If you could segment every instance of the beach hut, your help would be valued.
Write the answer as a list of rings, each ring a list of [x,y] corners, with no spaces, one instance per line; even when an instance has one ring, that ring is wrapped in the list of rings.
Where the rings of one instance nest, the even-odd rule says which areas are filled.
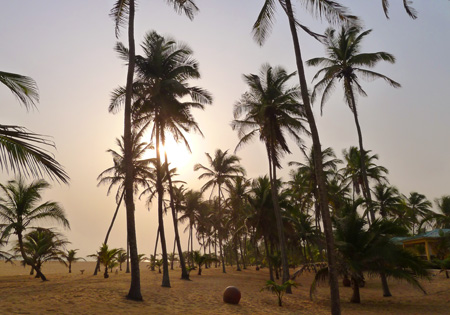
[[[443,234],[450,233],[450,229],[435,229],[428,232],[411,237],[394,237],[392,240],[394,243],[401,244],[405,249],[410,250],[419,256],[429,261],[436,256],[436,246],[439,242]]]

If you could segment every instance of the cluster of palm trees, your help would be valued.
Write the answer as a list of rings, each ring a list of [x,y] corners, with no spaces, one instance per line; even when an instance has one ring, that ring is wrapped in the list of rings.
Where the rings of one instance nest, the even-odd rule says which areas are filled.
[[[260,75],[244,75],[250,90],[236,103],[232,127],[240,133],[239,147],[256,136],[265,144],[269,163],[269,176],[249,181],[236,156],[217,149],[214,159],[208,155],[210,166],[196,165],[195,169],[204,171],[200,178],[210,179],[199,192],[185,191],[172,180],[175,170],[170,170],[167,154],[161,159],[160,148],[170,136],[189,147],[185,134],[192,131],[201,132],[191,112],[193,108],[201,109],[212,101],[210,94],[201,88],[189,86],[188,80],[199,78],[198,66],[189,47],[153,32],[147,34],[142,45],[144,56],[136,56],[134,34],[135,0],[118,0],[111,11],[117,37],[122,27],[127,26],[128,46],[118,43],[115,49],[128,65],[127,84],[114,91],[110,107],[111,112],[124,107],[124,130],[121,155],[112,151],[115,166],[100,175],[100,182],[119,185],[116,197],[118,207],[124,199],[127,212],[127,242],[131,259],[131,285],[127,298],[141,301],[139,270],[134,217],[134,199],[140,188],[150,201],[157,196],[159,235],[161,242],[163,266],[163,286],[170,286],[163,216],[166,209],[171,208],[183,279],[189,278],[183,258],[178,230],[178,211],[181,219],[189,219],[191,253],[194,227],[205,251],[207,246],[219,247],[221,263],[224,273],[226,250],[231,249],[239,268],[239,251],[245,265],[248,244],[253,244],[256,260],[259,252],[259,242],[263,243],[269,267],[277,272],[281,264],[284,283],[289,279],[288,257],[293,258],[293,239],[300,243],[305,258],[313,259],[313,245],[327,256],[333,314],[340,314],[338,276],[342,252],[339,247],[335,248],[332,217],[338,230],[337,219],[350,207],[358,226],[377,226],[377,212],[384,221],[389,219],[407,227],[414,235],[423,225],[448,226],[448,196],[443,196],[437,203],[443,213],[434,214],[424,196],[413,192],[409,197],[401,196],[384,182],[385,169],[372,164],[368,151],[364,150],[355,94],[366,95],[360,84],[359,76],[371,79],[382,78],[395,88],[401,85],[387,77],[367,69],[382,61],[394,62],[394,57],[387,53],[359,53],[361,40],[371,31],[361,32],[358,19],[336,1],[304,1],[305,6],[315,15],[326,19],[331,24],[343,25],[339,34],[331,28],[323,35],[314,33],[297,18],[290,0],[265,0],[253,28],[254,39],[262,45],[270,33],[278,3],[287,16],[294,46],[297,73],[290,73],[279,67],[264,65]],[[337,169],[338,162],[330,149],[322,150],[319,135],[311,105],[317,94],[322,93],[322,106],[338,80],[343,83],[345,100],[354,117],[359,139],[359,149],[353,147],[344,155],[347,162],[344,174]],[[44,150],[36,145],[54,145],[43,137],[16,126],[0,125],[0,166],[38,177],[44,174],[66,183],[68,178],[61,166]],[[7,199],[1,209],[1,243],[5,242],[10,234],[16,234],[21,257],[44,279],[39,263],[28,256],[24,246],[24,231],[32,220],[50,217],[69,227],[61,208],[55,205],[42,208],[35,212],[19,208],[14,214]],[[298,28],[326,44],[327,57],[310,59],[306,64],[326,66],[314,78],[324,75],[315,86],[313,94],[309,94],[298,35]],[[288,190],[277,177],[277,171],[281,166],[281,157],[290,151],[284,135],[286,131],[305,152],[302,135],[312,137],[312,147],[306,158],[307,164],[298,163]],[[32,106],[37,99],[37,87],[31,78],[0,71],[0,81],[8,87],[25,106]],[[198,9],[193,0],[168,0],[177,12],[186,14],[191,20]],[[150,147],[139,141],[147,128],[151,134],[149,143],[155,143],[156,159],[142,159],[142,153]],[[1,187],[7,193],[22,185],[20,180]],[[409,16],[416,19],[416,13],[407,0],[402,2]],[[287,81],[297,74],[300,86],[286,87]],[[201,202],[202,193],[211,188],[211,193],[207,201]],[[381,0],[384,11],[388,17],[389,0]],[[189,214],[191,205],[203,205]],[[50,237],[51,231],[43,234],[29,237]],[[357,217],[358,209],[363,210],[363,218]],[[363,202],[355,198],[361,191]],[[325,239],[322,249],[317,239]],[[379,183],[374,187],[370,187],[370,180]],[[103,245],[108,244],[109,229]],[[358,171],[350,170],[350,161]],[[360,276],[363,268],[355,273]],[[378,272],[386,273],[386,268]]]
[[[299,29],[318,39],[328,43],[330,50],[347,47],[330,47],[336,43],[333,31],[328,31],[325,36],[313,32],[297,19],[290,0],[265,0],[261,11],[253,28],[255,40],[262,45],[269,34],[274,21],[277,2],[281,6],[288,18],[292,37],[300,85],[300,89],[294,87],[290,94],[282,100],[283,105],[290,107],[278,111],[277,105],[263,104],[259,113],[250,109],[254,105],[254,96],[260,101],[277,99],[284,90],[272,91],[264,85],[277,82],[280,88],[289,77],[284,70],[267,66],[262,70],[267,73],[266,82],[261,83],[261,79],[253,75],[245,76],[254,95],[244,95],[236,111],[236,119],[232,126],[240,131],[241,143],[246,143],[254,134],[259,134],[261,140],[265,143],[269,160],[269,180],[279,246],[283,268],[283,280],[287,280],[289,273],[287,266],[287,248],[278,191],[279,190],[276,170],[280,167],[279,156],[289,151],[283,135],[286,130],[300,143],[299,131],[311,134],[312,142],[311,160],[313,164],[311,179],[313,183],[311,191],[315,198],[316,224],[321,217],[323,230],[326,238],[326,250],[329,269],[332,306],[332,314],[340,314],[338,279],[338,272],[329,205],[340,200],[329,200],[328,174],[325,172],[319,135],[312,110],[297,31]],[[122,25],[128,25],[128,50],[119,44],[118,50],[128,62],[127,86],[116,91],[115,98],[124,104],[124,154],[125,176],[124,185],[127,216],[128,242],[130,246],[132,265],[132,279],[128,298],[137,300],[141,299],[134,220],[133,184],[134,180],[132,155],[132,127],[140,123],[143,115],[149,114],[151,118],[144,117],[144,125],[150,121],[153,123],[152,136],[156,141],[156,183],[155,188],[158,195],[159,235],[162,241],[163,259],[167,261],[167,252],[162,221],[164,188],[162,182],[162,171],[159,147],[165,140],[166,117],[162,111],[172,108],[174,98],[161,96],[163,85],[148,87],[159,80],[152,78],[152,83],[148,82],[148,71],[159,71],[135,55],[134,30],[135,1],[117,1],[111,13],[116,23],[116,36]],[[345,25],[341,33],[343,40],[337,39],[341,43],[347,42],[351,48],[348,56],[344,50],[341,54],[330,55],[328,59],[312,60],[310,64],[324,63],[329,68],[324,70],[325,76],[316,87],[318,92],[324,87],[324,102],[336,79],[343,80],[347,102],[354,115],[360,141],[360,166],[362,174],[362,190],[369,206],[370,224],[375,221],[365,161],[367,152],[363,147],[354,94],[358,93],[365,94],[357,78],[358,71],[371,78],[381,77],[397,88],[399,84],[381,75],[358,67],[362,66],[374,66],[379,60],[394,61],[389,54],[363,54],[357,55],[360,41],[368,32],[359,35],[358,18],[349,14],[347,8],[334,1],[306,1],[305,6],[316,16],[327,19],[330,24]],[[192,0],[170,0],[176,10],[192,19],[198,9]],[[222,186],[226,183],[217,181],[217,200],[209,198],[210,207],[217,209],[219,213],[225,208]],[[176,202],[174,196],[174,188],[169,179],[169,192],[174,221],[176,227]],[[225,271],[224,257],[221,230],[215,230],[224,270]],[[209,103],[211,98],[196,98],[192,91],[184,94],[174,94],[177,97],[188,94],[198,103]],[[416,13],[408,1],[403,1],[405,9],[411,18],[416,18]],[[387,18],[388,16],[389,0],[383,0],[382,5]],[[282,76],[282,81],[272,81],[272,73]],[[171,130],[175,138],[179,137],[178,131]],[[307,132],[302,120],[308,123],[309,127]],[[164,278],[163,285],[169,286],[168,279]],[[138,84],[133,80],[136,73],[138,78]],[[302,105],[295,98],[302,99]],[[244,112],[244,118],[238,116]],[[336,56],[340,60],[332,60]],[[167,262],[164,268],[166,274]],[[204,168],[199,165],[197,169]],[[192,235],[192,224],[190,230]]]

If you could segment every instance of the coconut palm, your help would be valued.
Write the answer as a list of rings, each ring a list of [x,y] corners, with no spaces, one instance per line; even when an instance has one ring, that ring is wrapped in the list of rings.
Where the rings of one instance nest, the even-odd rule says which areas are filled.
[[[108,269],[112,261],[114,261],[120,252],[122,250],[116,248],[110,249],[109,248],[107,244],[102,244],[99,251],[97,253],[98,258],[100,262],[104,265],[104,279],[109,278]]]
[[[201,187],[201,193],[211,188],[210,200],[215,189],[217,186],[217,198],[218,198],[216,214],[217,216],[216,221],[220,223],[223,209],[222,206],[222,202],[225,198],[222,188],[231,185],[231,180],[237,176],[241,175],[245,175],[245,171],[243,167],[239,165],[240,158],[235,155],[228,154],[228,150],[224,151],[217,149],[213,159],[209,153],[205,153],[209,163],[209,168],[199,163],[194,166],[194,171],[204,171],[198,178],[201,179],[210,179]],[[222,265],[222,269],[223,273],[226,273],[223,251],[222,241],[222,237],[219,236],[219,247]]]
[[[74,263],[80,260],[85,260],[84,258],[80,257],[76,257],[78,249],[70,249],[72,250],[68,250],[62,254],[62,256],[66,261],[69,269],[69,273],[71,273],[72,269],[72,263]]]
[[[353,199],[355,199],[355,192],[358,196],[362,193],[366,200],[370,197],[365,193],[364,184],[364,178],[363,171],[361,167],[361,151],[357,147],[351,146],[348,150],[344,149],[343,152],[345,165],[343,170],[342,170],[344,178],[352,185],[353,193]],[[367,181],[372,180],[377,182],[378,184],[387,183],[388,181],[387,177],[388,171],[385,167],[375,164],[375,161],[378,160],[378,154],[370,155],[370,149],[365,152],[365,162],[364,164],[365,174]]]
[[[46,279],[38,267],[25,251],[23,244],[24,233],[29,226],[40,221],[51,220],[61,224],[66,228],[70,228],[64,209],[56,202],[48,201],[41,203],[42,196],[42,192],[51,186],[44,180],[36,180],[27,185],[22,178],[8,181],[7,184],[0,184],[0,192],[3,194],[0,198],[0,220],[2,223],[2,233],[0,239],[3,239],[13,234],[17,235],[18,241],[18,247],[25,263],[33,268],[41,279],[45,281]]]
[[[121,139],[116,138],[116,144],[120,149],[119,153],[111,148],[106,151],[111,154],[113,158],[114,166],[108,168],[101,173],[97,178],[98,182],[97,186],[104,184],[109,185],[107,193],[108,196],[114,186],[118,186],[115,198],[116,198],[116,208],[111,222],[105,237],[104,244],[108,243],[109,236],[112,230],[120,206],[125,194],[125,175],[124,150],[125,152],[123,136]],[[149,183],[148,179],[152,176],[153,172],[149,164],[153,159],[143,159],[145,152],[154,146],[141,141],[143,133],[143,131],[132,133],[132,151],[133,173],[133,192],[136,194],[140,186],[145,189],[149,189]],[[94,273],[96,275],[100,263],[98,260]]]
[[[316,174],[319,190],[319,199],[326,240],[328,260],[330,271],[331,310],[333,315],[340,314],[339,290],[337,270],[335,268],[335,252],[333,238],[331,219],[329,212],[326,180],[321,163],[321,145],[318,131],[311,105],[301,52],[297,29],[298,27],[317,39],[320,36],[310,30],[296,18],[292,5],[291,0],[265,0],[262,8],[253,27],[253,32],[254,38],[261,46],[269,36],[275,19],[276,3],[279,3],[283,10],[286,14],[289,21],[289,26],[293,42],[302,100],[305,109],[305,113],[311,132],[315,163]],[[340,23],[355,23],[356,18],[348,13],[345,7],[334,1],[325,0],[321,1],[310,0],[302,2],[305,6],[314,16],[327,19],[329,23],[333,24]]]
[[[410,284],[426,293],[417,280],[421,277],[429,278],[426,268],[427,264],[411,253],[397,246],[390,241],[392,236],[404,233],[404,229],[392,221],[382,220],[375,220],[368,228],[365,220],[359,216],[355,208],[362,201],[361,199],[354,204],[350,204],[347,212],[344,217],[336,218],[335,223],[335,234],[336,244],[339,254],[340,267],[343,274],[349,275],[352,281],[353,294],[351,298],[350,302],[355,303],[360,303],[360,284],[363,279],[363,272],[371,274],[384,273],[388,276],[398,279],[405,280]],[[318,272],[311,288],[313,293],[317,279],[323,279],[326,274],[326,268]],[[383,284],[383,293],[385,288],[387,282]]]
[[[135,61],[134,19],[135,15],[135,0],[117,0],[111,10],[110,15],[115,23],[115,33],[117,38],[122,27],[127,25],[128,33],[128,67],[124,111],[124,146],[125,148],[124,157],[126,173],[125,180],[125,200],[127,212],[127,222],[128,240],[130,249],[132,274],[130,288],[127,298],[134,300],[142,300],[140,288],[140,282],[138,256],[134,214],[133,185],[132,180],[133,176],[132,167],[131,111],[133,80]],[[168,0],[167,2],[173,5],[175,10],[180,13],[184,13],[192,20],[194,15],[198,10],[195,4],[192,0]]]
[[[420,226],[420,221],[427,217],[433,213],[431,209],[433,204],[426,198],[426,196],[417,192],[410,192],[409,196],[403,195],[404,200],[403,207],[405,212],[405,216],[409,222],[413,236],[417,232],[415,228],[416,226]]]
[[[217,258],[213,257],[208,254],[201,254],[200,251],[194,251],[194,256],[193,254],[194,262],[197,264],[198,268],[198,275],[201,275],[202,271],[202,267],[203,265],[217,261]]]
[[[371,194],[365,167],[366,153],[364,149],[362,133],[359,121],[356,100],[356,94],[367,96],[360,84],[360,77],[372,80],[380,78],[384,80],[393,87],[398,88],[400,84],[384,75],[367,69],[372,68],[381,61],[386,61],[391,63],[395,63],[395,57],[387,52],[365,53],[360,52],[361,43],[365,36],[371,33],[371,29],[361,33],[361,29],[357,27],[342,27],[338,35],[333,28],[328,28],[325,33],[325,45],[327,53],[327,57],[314,58],[307,61],[307,65],[314,66],[325,66],[314,76],[313,80],[317,79],[321,74],[324,77],[314,86],[314,90],[312,96],[313,101],[318,93],[322,93],[321,106],[321,111],[324,104],[330,96],[337,82],[342,80],[345,101],[349,107],[353,114],[357,130],[359,143],[359,148],[361,155],[360,163],[363,182],[362,183],[363,192],[366,199],[371,203]],[[372,220],[375,219],[374,213],[370,211]]]
[[[161,159],[159,145],[165,146],[167,131],[172,134],[176,142],[183,142],[190,151],[189,144],[184,133],[194,131],[202,133],[191,113],[192,108],[203,109],[205,104],[211,104],[212,98],[208,92],[198,87],[192,87],[187,84],[187,80],[199,78],[198,63],[192,57],[192,50],[186,45],[181,44],[170,38],[163,37],[153,31],[146,34],[142,47],[145,56],[136,56],[136,73],[138,78],[134,85],[136,99],[134,105],[136,114],[135,123],[142,125],[144,129],[152,125],[152,135],[155,139],[156,145],[156,162],[157,183],[161,177]],[[162,243],[163,251],[164,271],[166,275],[163,278],[166,286],[170,286],[168,276],[167,251]],[[159,200],[162,199],[163,189],[157,184],[159,214],[163,210]],[[119,44],[117,49],[125,60],[129,53],[126,48]],[[165,241],[164,229],[160,227],[161,241]],[[179,240],[178,229],[174,220],[176,239]],[[190,97],[192,101],[181,102],[182,97]],[[187,271],[184,269],[183,278],[188,277]],[[168,166],[167,151],[165,153],[165,159]],[[117,93],[118,97],[123,90],[119,89]],[[171,180],[169,177],[169,186],[172,186]],[[169,193],[172,195],[172,189],[169,187]],[[172,200],[172,211],[175,211]],[[181,254],[181,243],[177,241],[180,248]]]
[[[64,248],[69,242],[63,238],[61,234],[50,229],[38,228],[24,235],[22,244],[17,243],[15,249],[16,253],[20,256],[23,250],[27,254],[28,259],[32,261],[32,271],[37,270],[36,278],[40,277],[46,282],[46,277],[42,278],[42,274],[39,274],[38,270],[40,271],[43,264],[48,261],[59,261],[62,263],[66,264],[64,257]],[[26,264],[24,259],[23,263]]]
[[[0,150],[1,154],[0,161],[0,168],[10,169],[23,175],[32,175],[33,177],[40,178],[45,174],[54,179],[59,180],[64,183],[68,182],[69,178],[63,168],[51,155],[48,151],[39,147],[41,145],[55,147],[54,143],[44,136],[29,131],[24,127],[0,124]],[[34,107],[39,100],[39,95],[36,83],[32,78],[13,73],[0,71],[0,82],[6,86],[27,109]]]
[[[299,134],[307,132],[304,126],[302,109],[298,101],[299,91],[297,86],[288,87],[287,82],[294,76],[295,72],[288,74],[282,67],[274,67],[266,64],[261,67],[260,75],[251,74],[244,77],[249,89],[234,106],[234,119],[231,125],[233,130],[237,130],[240,140],[236,148],[247,143],[258,134],[261,141],[265,144],[269,162],[269,178],[271,182],[271,189],[283,266],[283,282],[290,280],[285,239],[279,203],[276,170],[281,167],[280,158],[286,153],[290,153],[284,133],[286,132],[300,145],[302,141]]]
[[[395,215],[399,207],[401,202],[401,198],[399,192],[397,188],[393,186],[389,186],[383,183],[379,183],[374,187],[373,192],[375,199],[373,205],[376,212],[377,210],[382,218],[395,218]]]
[[[435,222],[434,226],[435,228],[446,229],[450,228],[450,195],[445,195],[440,198],[437,198],[434,200],[439,212],[431,213],[427,216],[430,217]]]

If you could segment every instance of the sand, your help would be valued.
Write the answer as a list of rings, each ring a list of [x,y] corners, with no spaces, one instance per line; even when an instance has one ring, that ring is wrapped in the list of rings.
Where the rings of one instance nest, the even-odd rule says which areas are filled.
[[[306,273],[295,279],[300,285],[293,294],[284,296],[282,308],[278,306],[276,296],[269,292],[259,292],[268,278],[268,269],[257,271],[253,268],[239,272],[230,267],[227,268],[227,274],[223,274],[220,268],[205,269],[200,277],[193,270],[191,274],[192,281],[180,280],[180,270],[171,271],[171,288],[161,288],[162,275],[147,268],[147,263],[141,265],[141,290],[144,301],[136,302],[125,299],[130,283],[130,275],[124,272],[112,273],[109,279],[104,279],[101,274],[97,276],[92,275],[95,262],[78,262],[74,264],[72,274],[68,274],[68,269],[60,263],[52,262],[45,264],[43,270],[49,281],[44,282],[29,275],[29,268],[24,268],[17,264],[11,265],[0,262],[0,314],[190,314],[330,314],[328,286],[321,286],[316,297],[312,302],[309,298],[309,288],[313,275]],[[341,287],[342,314],[450,314],[450,279],[446,279],[444,274],[438,274],[430,281],[423,281],[423,285],[429,294],[425,295],[403,282],[390,280],[390,286],[393,297],[383,299],[379,278],[367,279],[366,287],[361,289],[362,303],[358,305],[349,303],[352,289]],[[225,288],[231,285],[238,287],[243,294],[239,305],[225,304],[222,300],[222,294]],[[83,275],[79,270],[85,270]]]

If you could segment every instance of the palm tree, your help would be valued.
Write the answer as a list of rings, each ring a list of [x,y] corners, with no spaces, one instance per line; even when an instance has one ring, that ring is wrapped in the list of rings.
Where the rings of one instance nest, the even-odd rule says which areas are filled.
[[[355,199],[354,193],[358,195],[362,192],[367,201],[369,197],[365,191],[364,186],[364,178],[363,171],[361,167],[361,151],[357,147],[351,146],[348,150],[344,149],[343,151],[344,159],[346,164],[342,170],[344,178],[352,185],[353,191],[353,199]],[[368,150],[365,153],[365,162],[364,164],[365,174],[367,181],[373,180],[380,184],[388,181],[386,175],[389,171],[384,167],[375,164],[375,160],[378,160],[378,155],[368,155],[372,151]]]
[[[44,220],[52,220],[62,224],[65,228],[70,228],[69,222],[66,217],[64,209],[56,202],[48,201],[40,204],[42,197],[41,195],[44,189],[51,187],[45,180],[36,180],[27,185],[22,178],[15,180],[11,180],[6,184],[0,184],[0,191],[4,194],[0,198],[0,220],[3,224],[2,234],[0,239],[4,239],[12,234],[16,234],[18,239],[18,247],[25,264],[29,265],[36,271],[38,276],[44,281],[46,280],[40,269],[26,252],[23,243],[24,231],[32,224]]]
[[[31,261],[32,261],[32,270],[41,270],[42,265],[46,262],[55,260],[65,264],[67,263],[63,260],[64,255],[64,246],[70,242],[64,239],[60,233],[55,232],[50,229],[41,228],[37,228],[24,236],[22,247]],[[15,250],[20,256],[22,250],[18,241]],[[42,277],[37,271],[36,278]],[[27,264],[23,260],[24,265]],[[45,281],[47,279],[41,279]]]
[[[440,198],[437,198],[434,200],[438,208],[439,212],[431,214],[435,222],[435,228],[445,229],[446,228],[450,228],[450,195],[445,195]]]
[[[217,149],[213,159],[209,153],[205,153],[207,157],[210,166],[208,167],[198,164],[194,165],[194,171],[200,170],[205,171],[197,178],[202,179],[210,179],[201,187],[201,193],[211,188],[210,200],[215,188],[217,187],[217,194],[218,200],[216,213],[218,221],[220,221],[222,212],[223,210],[221,201],[225,199],[222,188],[225,186],[230,186],[232,179],[239,175],[245,175],[245,169],[238,164],[240,160],[236,155],[228,154],[228,150],[224,151]],[[219,235],[219,247],[223,273],[226,273],[223,251],[222,239]]]
[[[63,168],[51,155],[47,150],[39,148],[39,145],[43,145],[55,147],[54,143],[44,136],[28,131],[25,127],[6,125],[0,124],[0,150],[2,153],[0,160],[0,168],[13,169],[13,171],[39,178],[46,174],[53,179],[59,180],[64,183],[68,183],[69,178]],[[32,78],[13,73],[0,71],[0,83],[4,84],[17,98],[27,109],[34,107],[39,100],[39,95],[36,83]]]
[[[375,220],[367,229],[365,220],[359,217],[356,211],[353,211],[344,217],[336,219],[336,242],[339,253],[342,255],[342,262],[344,267],[351,277],[353,286],[353,295],[350,302],[356,303],[360,303],[359,286],[363,272],[376,273],[384,273],[388,276],[405,280],[409,283],[425,292],[417,280],[417,276],[422,277],[427,277],[426,265],[417,257],[405,250],[393,244],[390,240],[393,235],[400,235],[404,233],[404,228],[391,221],[383,220]],[[387,283],[383,283],[383,292],[388,292]]]
[[[109,278],[108,269],[112,261],[114,261],[118,255],[120,253],[121,249],[109,249],[108,245],[106,244],[102,244],[99,251],[97,253],[98,258],[100,262],[104,265],[104,279]]]
[[[205,263],[206,264],[213,262],[217,260],[218,259],[207,254],[201,254],[200,251],[194,251],[194,256],[193,254],[194,260],[194,261],[198,266],[198,275],[201,275],[202,271],[202,267]]]
[[[193,250],[193,229],[197,222],[198,215],[201,210],[205,206],[204,202],[202,198],[202,192],[193,190],[189,190],[184,193],[183,198],[183,205],[181,209],[180,209],[183,214],[177,219],[182,222],[188,221],[189,234],[188,235],[188,251],[191,258],[191,262],[192,264]]]
[[[379,212],[380,216],[383,218],[395,218],[395,213],[397,212],[401,202],[401,198],[399,192],[397,188],[393,186],[389,186],[385,184],[379,183],[374,187],[373,191],[375,199],[374,204],[374,209]]]
[[[126,173],[125,180],[125,200],[127,212],[127,222],[128,240],[130,248],[132,274],[130,288],[127,298],[140,301],[142,297],[140,290],[140,280],[136,234],[134,214],[135,207],[133,198],[132,167],[131,109],[134,70],[135,64],[135,49],[134,30],[135,0],[117,0],[111,10],[110,15],[115,23],[115,29],[116,37],[118,37],[120,29],[123,25],[128,25],[128,67],[125,99],[124,114],[124,146],[125,148],[124,157]],[[194,15],[198,10],[195,4],[192,0],[168,0],[167,2],[173,5],[175,10],[180,13],[184,13],[192,20]],[[126,23],[128,18],[128,24]]]
[[[240,140],[236,148],[246,143],[259,133],[259,138],[265,144],[269,162],[269,177],[271,184],[271,189],[282,259],[283,271],[283,283],[289,280],[289,273],[285,238],[278,197],[276,169],[281,168],[280,159],[286,152],[290,153],[284,133],[286,130],[299,145],[302,141],[298,134],[307,132],[303,125],[302,110],[297,100],[299,94],[298,87],[287,87],[287,81],[294,76],[295,72],[288,74],[282,67],[274,67],[266,64],[261,67],[260,76],[254,74],[244,75],[245,80],[251,89],[243,95],[240,101],[235,104],[234,111],[234,119],[231,126],[233,130],[237,130]]]
[[[314,58],[307,61],[307,65],[314,66],[325,66],[313,77],[313,81],[323,74],[323,78],[315,85],[312,97],[313,101],[318,93],[322,92],[321,106],[321,110],[332,92],[337,81],[342,80],[345,101],[353,113],[358,135],[361,158],[360,162],[363,182],[363,192],[370,206],[371,200],[371,194],[365,167],[366,153],[363,146],[363,141],[361,129],[358,116],[357,106],[355,98],[357,93],[363,96],[368,96],[359,83],[359,77],[363,77],[371,80],[379,78],[384,80],[393,87],[397,88],[401,86],[399,83],[379,73],[366,69],[374,67],[379,61],[395,62],[395,57],[387,52],[365,53],[360,53],[360,47],[361,43],[365,36],[371,33],[371,29],[361,33],[361,29],[357,27],[342,27],[337,37],[334,29],[328,28],[325,33],[325,44],[327,52],[327,57]],[[374,213],[370,211],[372,220],[375,219]]]
[[[432,209],[431,211],[432,204],[426,197],[426,196],[417,192],[411,192],[409,196],[403,195],[404,201],[403,205],[404,207],[405,215],[411,226],[413,236],[418,231],[414,230],[416,225],[420,226],[420,221],[425,218],[432,214]]]
[[[296,18],[293,10],[291,0],[265,0],[263,6],[253,27],[253,34],[256,41],[262,45],[268,37],[272,28],[275,17],[276,7],[276,3],[278,2],[288,17],[290,30],[293,42],[302,100],[305,110],[305,114],[309,124],[312,139],[315,162],[316,177],[318,183],[320,208],[322,213],[322,217],[326,239],[328,262],[330,269],[331,310],[333,315],[340,314],[338,275],[335,265],[335,253],[332,229],[331,219],[328,206],[328,199],[325,176],[323,172],[321,153],[321,145],[318,131],[311,105],[301,52],[297,31],[297,27],[299,27],[313,37],[318,38],[319,36],[300,23]],[[346,12],[346,8],[333,1],[318,1],[310,0],[304,2],[305,7],[315,16],[320,18],[325,17],[329,23],[356,23],[356,18]]]
[[[62,255],[62,256],[66,261],[68,265],[69,271],[70,274],[72,270],[72,263],[74,263],[80,260],[85,260],[84,258],[80,257],[76,257],[78,249],[72,249],[65,252]]]

